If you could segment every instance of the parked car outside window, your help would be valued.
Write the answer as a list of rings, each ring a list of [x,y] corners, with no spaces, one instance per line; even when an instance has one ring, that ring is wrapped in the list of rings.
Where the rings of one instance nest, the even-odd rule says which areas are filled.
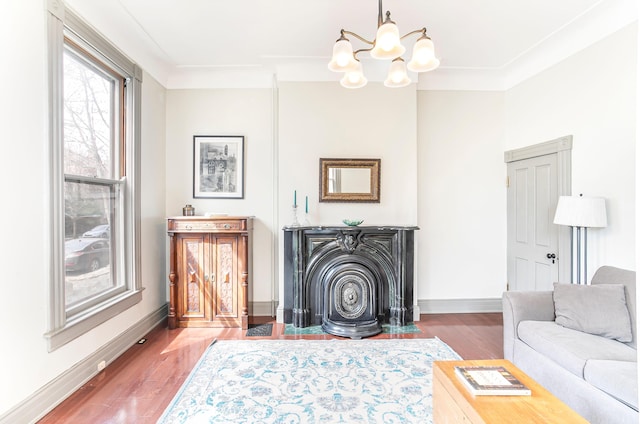
[[[104,225],[99,225],[88,231],[83,234],[83,237],[107,238],[109,238],[110,232],[110,226],[107,224],[102,224]]]
[[[110,258],[110,252],[108,240],[99,238],[81,238],[65,241],[65,268],[67,272],[76,271],[92,272],[109,264]]]

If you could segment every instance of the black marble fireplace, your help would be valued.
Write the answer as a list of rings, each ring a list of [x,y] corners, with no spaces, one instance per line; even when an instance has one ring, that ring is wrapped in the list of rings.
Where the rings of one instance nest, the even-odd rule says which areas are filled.
[[[413,301],[414,231],[418,227],[381,226],[337,227],[284,227],[284,321],[298,327],[321,324],[325,332],[344,337],[359,338],[371,336],[382,332],[382,324],[403,325],[413,321]]]

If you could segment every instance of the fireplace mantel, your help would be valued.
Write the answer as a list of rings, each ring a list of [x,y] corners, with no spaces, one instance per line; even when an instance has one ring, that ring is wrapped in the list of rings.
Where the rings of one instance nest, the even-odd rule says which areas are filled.
[[[321,324],[324,330],[335,335],[356,338],[372,336],[382,331],[382,324],[403,325],[413,321],[413,304],[414,232],[418,226],[312,226],[284,227],[284,321],[298,327]]]

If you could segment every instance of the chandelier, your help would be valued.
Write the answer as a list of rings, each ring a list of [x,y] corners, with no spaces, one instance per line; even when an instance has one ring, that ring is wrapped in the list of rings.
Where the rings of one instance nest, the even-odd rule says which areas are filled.
[[[437,68],[441,62],[434,56],[434,45],[424,28],[412,31],[400,37],[398,28],[395,23],[391,20],[389,11],[386,12],[386,18],[383,23],[382,14],[382,0],[379,0],[378,21],[378,27],[375,40],[370,41],[353,32],[341,29],[339,38],[334,45],[332,58],[328,65],[329,70],[336,72],[345,72],[340,84],[347,88],[359,88],[364,86],[367,82],[362,69],[362,65],[357,55],[362,52],[370,52],[371,57],[382,60],[392,60],[384,85],[388,87],[405,87],[411,82],[407,74],[407,69],[413,72],[426,72]],[[406,65],[402,56],[406,50],[400,40],[415,34],[420,34],[414,45],[411,59]],[[352,36],[372,47],[355,50],[346,35]]]

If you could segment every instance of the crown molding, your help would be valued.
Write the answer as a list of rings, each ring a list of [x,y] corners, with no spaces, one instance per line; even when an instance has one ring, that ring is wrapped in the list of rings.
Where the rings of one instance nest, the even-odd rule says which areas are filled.
[[[636,0],[603,0],[562,28],[549,36],[508,64],[504,67],[505,89],[511,88],[573,55],[604,39],[618,31],[632,24],[637,24],[638,16],[638,6]]]
[[[601,0],[588,10],[511,61],[498,68],[475,68],[447,67],[446,63],[434,71],[418,75],[409,73],[418,90],[507,90],[627,26],[636,23],[638,18],[637,0]],[[342,75],[327,70],[328,57],[285,58],[279,57],[261,57],[261,63],[254,66],[225,68],[209,67],[178,67],[160,58],[166,57],[158,46],[148,40],[150,36],[139,29],[135,39],[119,32],[118,19],[134,19],[126,10],[110,11],[105,7],[91,10],[92,14],[85,17],[97,24],[100,30],[148,73],[167,89],[254,88],[273,87],[273,80],[285,82],[338,82]],[[372,59],[362,58],[365,75],[370,82],[382,82],[386,77],[388,63]],[[74,5],[81,0],[66,0]],[[155,46],[151,51],[148,45]]]

